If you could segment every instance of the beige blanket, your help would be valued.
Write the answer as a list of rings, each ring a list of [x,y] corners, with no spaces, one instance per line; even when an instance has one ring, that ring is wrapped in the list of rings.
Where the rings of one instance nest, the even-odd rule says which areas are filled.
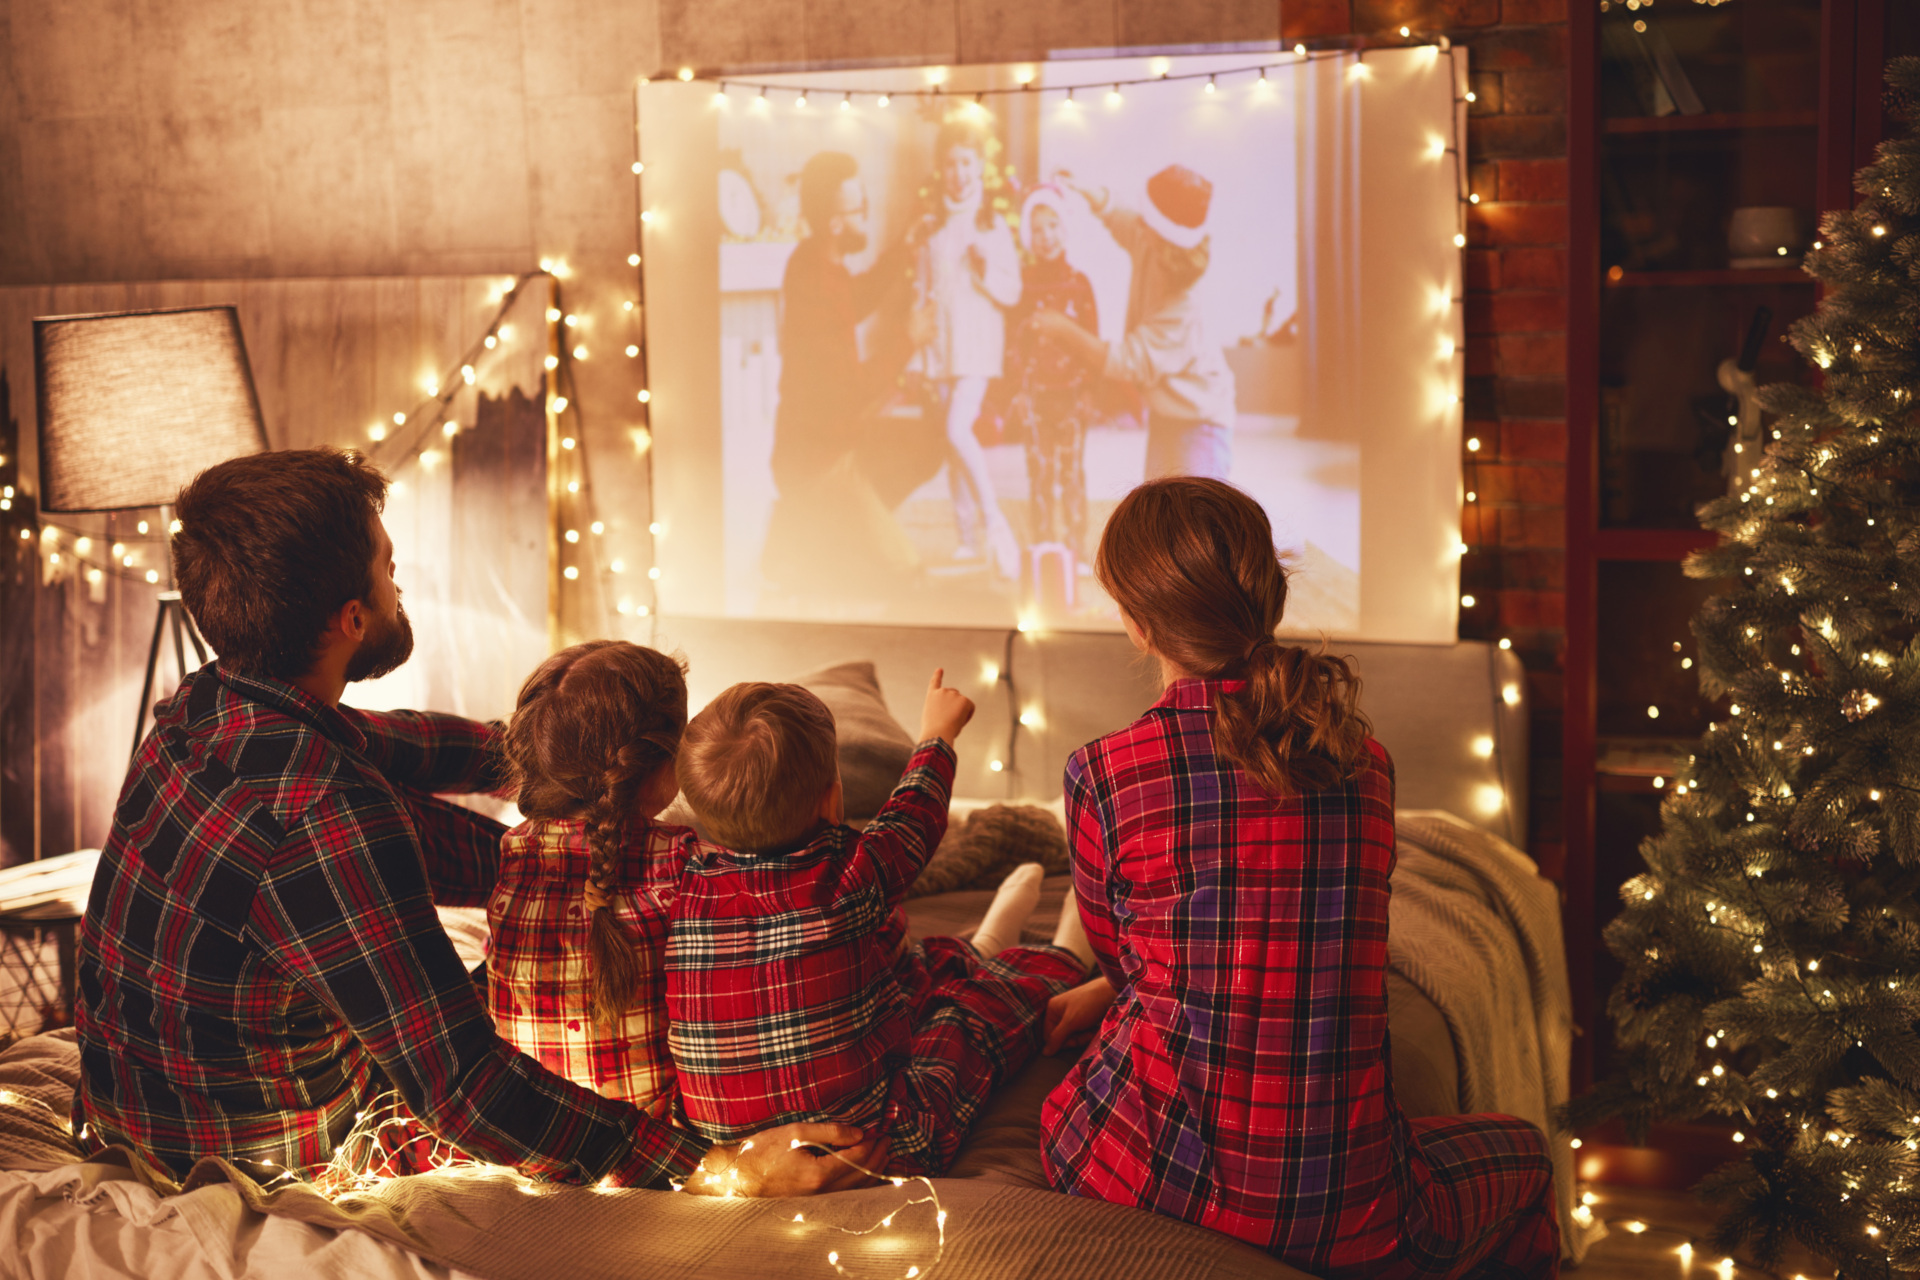
[[[426,1176],[393,1180],[376,1193],[329,1201],[304,1183],[267,1190],[223,1160],[202,1160],[174,1200],[208,1252],[216,1252],[229,1232],[234,1240],[265,1238],[258,1228],[265,1217],[309,1224],[308,1239],[279,1238],[279,1256],[263,1256],[257,1245],[246,1258],[248,1273],[281,1276],[347,1275],[338,1269],[316,1270],[310,1262],[335,1231],[349,1228],[447,1267],[491,1280],[685,1280],[766,1280],[770,1277],[836,1277],[826,1255],[833,1250],[850,1277],[900,1277],[913,1265],[931,1280],[1000,1280],[1005,1277],[1205,1277],[1211,1280],[1303,1280],[1300,1273],[1219,1233],[1129,1208],[976,1178],[935,1180],[947,1220],[944,1256],[930,1204],[907,1205],[927,1191],[917,1183],[799,1200],[711,1200],[666,1192],[535,1187],[518,1178]],[[153,1195],[134,1171],[97,1162],[78,1167],[64,1121],[80,1065],[70,1031],[32,1038],[0,1055],[0,1131],[0,1171],[1,1193],[9,1180],[35,1179],[38,1192],[125,1216],[153,1211]],[[63,1270],[90,1275],[143,1274],[143,1268],[90,1254]],[[34,1255],[52,1264],[60,1255],[36,1240]]]
[[[1453,1034],[1462,1113],[1504,1113],[1532,1122],[1548,1135],[1561,1214],[1563,1253],[1576,1264],[1606,1227],[1588,1214],[1576,1214],[1576,1187],[1569,1135],[1554,1132],[1549,1116],[1568,1095],[1572,1020],[1558,894],[1529,858],[1500,838],[1441,811],[1402,811],[1397,814],[1398,854],[1390,904],[1389,969],[1414,985],[1439,1008]]]

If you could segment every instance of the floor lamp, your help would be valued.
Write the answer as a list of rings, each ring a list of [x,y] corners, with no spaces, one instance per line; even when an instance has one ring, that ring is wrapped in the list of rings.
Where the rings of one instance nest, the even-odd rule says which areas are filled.
[[[232,306],[41,318],[34,321],[41,511],[61,513],[90,513],[159,508],[164,536],[171,537],[171,505],[180,488],[205,468],[233,457],[262,451],[267,443],[237,313]],[[186,640],[204,662],[207,654],[172,582],[169,552],[167,590],[162,590],[135,723],[134,748],[138,748],[152,694],[163,636],[170,630],[176,657],[184,674]]]

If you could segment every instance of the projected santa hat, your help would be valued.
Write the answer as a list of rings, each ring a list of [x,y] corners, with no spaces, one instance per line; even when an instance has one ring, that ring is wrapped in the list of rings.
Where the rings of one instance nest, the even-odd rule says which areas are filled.
[[[1145,189],[1150,203],[1141,211],[1143,221],[1151,230],[1178,248],[1194,249],[1206,238],[1212,188],[1210,181],[1187,167],[1176,164],[1163,169],[1148,179]]]

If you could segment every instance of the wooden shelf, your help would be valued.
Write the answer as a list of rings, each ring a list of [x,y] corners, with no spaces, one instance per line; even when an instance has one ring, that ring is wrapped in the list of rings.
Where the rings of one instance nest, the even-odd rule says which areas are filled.
[[[1606,789],[1652,790],[1651,781],[1654,777],[1672,778],[1688,757],[1698,750],[1698,737],[1633,738],[1601,737],[1595,741],[1595,773],[1624,783],[1634,779],[1638,784]]]
[[[1603,131],[1610,135],[1637,135],[1688,132],[1816,128],[1820,124],[1817,110],[1726,113],[1610,118],[1603,120]]]
[[[1693,552],[1715,546],[1718,540],[1718,534],[1697,528],[1653,529],[1627,528],[1604,528],[1593,535],[1593,552],[1598,560],[1654,561],[1680,561]]]
[[[1773,268],[1659,271],[1622,271],[1617,276],[1610,270],[1604,279],[1608,288],[1626,288],[1815,285],[1817,281],[1796,265]]]

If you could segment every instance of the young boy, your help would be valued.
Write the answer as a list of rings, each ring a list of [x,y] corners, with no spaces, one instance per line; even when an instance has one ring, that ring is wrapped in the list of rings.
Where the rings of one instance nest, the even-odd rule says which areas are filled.
[[[892,1150],[886,1171],[894,1176],[943,1173],[985,1099],[1036,1053],[1048,1000],[1081,981],[1091,957],[1076,911],[1066,911],[1054,946],[1012,946],[1039,896],[1040,867],[1029,863],[1008,876],[972,941],[940,936],[909,944],[902,899],[944,834],[955,760],[953,740],[972,715],[973,704],[934,673],[925,704],[920,743],[892,797],[863,833],[844,824],[833,718],[821,700],[797,685],[736,684],[687,725],[676,766],[686,797],[717,846],[697,852],[681,877],[665,958],[669,1037],[687,1117],[703,1134],[743,1136],[766,1129],[768,1117],[831,1117],[884,1127]]]

